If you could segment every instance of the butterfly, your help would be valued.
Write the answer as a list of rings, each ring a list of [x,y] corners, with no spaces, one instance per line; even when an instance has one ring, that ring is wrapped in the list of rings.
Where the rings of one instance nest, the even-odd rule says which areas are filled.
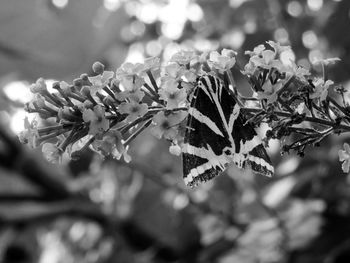
[[[219,175],[226,169],[229,164],[233,163],[239,168],[243,168],[250,167],[254,172],[268,176],[273,176],[274,169],[263,145],[252,124],[246,122],[246,119],[240,111],[240,107],[236,102],[229,91],[224,87],[219,78],[208,74],[200,77],[194,90],[189,109],[186,129],[182,148],[183,168],[183,173],[185,184],[191,187],[196,186],[200,183],[207,181]]]

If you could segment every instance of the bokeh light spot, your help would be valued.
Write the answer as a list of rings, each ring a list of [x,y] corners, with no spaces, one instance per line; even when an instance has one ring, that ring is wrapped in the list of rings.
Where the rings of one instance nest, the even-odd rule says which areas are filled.
[[[180,210],[186,207],[189,203],[189,199],[187,195],[185,194],[179,194],[174,198],[173,203],[173,208],[176,210]]]
[[[121,1],[119,0],[104,0],[104,2],[103,3],[105,8],[110,11],[116,11],[121,5]]]
[[[160,41],[153,40],[151,41],[149,41],[146,46],[146,51],[148,55],[153,56],[157,56],[161,53],[162,47],[160,43],[158,42]]]
[[[130,17],[134,16],[138,16],[136,15],[139,14],[140,10],[140,6],[137,2],[129,1],[130,2],[125,2],[124,5],[123,5],[126,12]]]
[[[233,48],[234,49],[239,49],[243,44],[245,40],[245,33],[239,29],[235,29],[233,30],[227,34],[224,35],[222,39],[222,43],[224,46],[228,46]]]
[[[85,225],[81,222],[77,222],[73,224],[69,231],[70,239],[71,237],[72,241],[77,242],[82,238],[83,238],[85,231]]]
[[[300,16],[302,14],[303,10],[303,8],[301,4],[297,1],[292,1],[288,3],[287,7],[287,11],[291,16],[296,17]]]
[[[30,91],[29,87],[24,82],[18,81],[7,83],[3,89],[7,97],[14,101],[19,101],[23,103],[27,102],[32,98],[32,94]]]
[[[129,25],[125,26],[121,29],[120,34],[121,38],[126,42],[130,42],[134,39],[135,35],[133,35],[131,31],[129,26],[127,26]]]
[[[140,43],[135,43],[130,46],[128,54],[126,59],[125,60],[125,61],[133,63],[143,63],[144,61],[144,48],[142,44]]]
[[[303,45],[307,48],[312,49],[316,47],[318,42],[318,39],[316,35],[313,30],[307,30],[309,31],[305,31],[302,35],[302,39]]]
[[[265,195],[264,198],[264,203],[270,207],[275,207],[279,205],[284,199],[288,197],[288,195],[294,186],[295,186],[296,182],[295,178],[291,176],[282,179],[273,184]],[[300,163],[295,158],[293,159],[291,158],[287,165],[290,165],[292,169],[293,168]]]
[[[323,55],[321,51],[316,49],[315,50],[311,50],[309,53],[309,60],[312,64],[313,63],[316,61],[321,60],[323,59]]]
[[[164,49],[163,54],[164,60],[168,61],[175,53],[181,50],[181,46],[180,48],[179,44],[172,42],[171,42],[167,44]]]
[[[55,82],[57,82],[57,80],[51,79],[46,79],[45,81],[47,88],[50,93],[55,93],[58,91],[52,88],[52,87]]]
[[[250,34],[252,34],[256,32],[257,28],[257,26],[256,21],[252,20],[248,20],[248,22],[247,20],[243,27],[245,32],[245,33]]]
[[[190,4],[188,8],[187,15],[188,19],[194,22],[198,22],[198,21],[202,20],[203,16],[203,12],[201,8],[198,4]]]
[[[183,26],[182,24],[172,23],[163,23],[161,27],[162,34],[163,34],[167,37],[174,40],[179,39],[181,35],[183,30]]]
[[[33,119],[33,114],[29,114],[29,115],[22,109],[17,109],[14,114],[11,115],[10,125],[10,129],[16,134],[24,130],[24,121],[25,117],[28,117],[29,122],[30,121]]]
[[[275,30],[274,35],[274,39],[278,42],[282,44],[287,44],[289,41],[289,35],[286,29],[284,28],[279,28]]]
[[[300,163],[300,159],[299,159],[295,157],[289,157],[282,161],[276,169],[276,173],[280,174],[281,176],[284,175],[290,174],[294,172],[298,167]]]
[[[150,24],[155,22],[157,19],[158,7],[156,4],[150,3],[149,4],[140,6],[140,8],[137,8],[136,13],[137,16],[142,22]]]
[[[145,32],[145,28],[146,30],[145,24],[139,21],[133,21],[130,25],[130,31],[133,35],[138,36],[142,36]]]
[[[56,7],[60,9],[61,9],[65,8],[68,4],[69,0],[52,0],[52,4]]]
[[[57,263],[61,261],[63,255],[67,253],[67,252],[63,243],[62,245],[61,239],[59,237],[59,233],[57,232],[51,231],[53,232],[49,232],[42,234],[39,238],[39,243],[42,250],[42,252],[38,260],[39,263]]]
[[[237,8],[243,4],[243,3],[247,1],[248,0],[230,0],[230,6],[234,8]]]
[[[322,8],[323,4],[323,0],[307,0],[307,4],[310,10],[314,11],[318,11]]]
[[[218,49],[220,45],[218,41],[214,41],[206,39],[200,38],[199,38],[194,41],[193,46],[196,50],[198,50],[202,52],[210,51]]]

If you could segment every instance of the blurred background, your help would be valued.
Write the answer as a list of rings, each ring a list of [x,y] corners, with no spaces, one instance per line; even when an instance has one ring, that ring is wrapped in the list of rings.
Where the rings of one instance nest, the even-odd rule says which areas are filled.
[[[23,129],[24,112],[23,105],[32,98],[27,86],[40,77],[46,78],[48,86],[56,80],[71,81],[82,73],[90,73],[93,61],[102,61],[108,70],[115,70],[124,62],[142,62],[145,57],[158,56],[166,61],[176,52],[182,49],[194,49],[202,52],[228,48],[238,51],[238,61],[242,65],[248,61],[243,52],[272,39],[293,49],[284,59],[290,59],[317,74],[321,74],[320,69],[312,66],[314,60],[338,56],[343,60],[329,70],[329,78],[347,88],[350,84],[350,1],[332,0],[138,0],[0,0],[0,261],[5,263],[24,262],[56,263],[65,262],[214,262],[222,263],[237,262],[327,262],[350,262],[350,180],[341,170],[341,165],[338,161],[338,151],[349,137],[341,136],[326,139],[319,148],[309,149],[303,159],[293,154],[280,156],[278,142],[272,143],[269,152],[277,171],[273,179],[259,177],[231,168],[222,176],[195,189],[187,189],[182,180],[181,158],[169,154],[167,142],[156,139],[147,132],[138,137],[131,147],[132,162],[128,164],[113,160],[102,160],[89,151],[80,160],[67,162],[59,166],[53,166],[44,161],[40,150],[30,150],[18,144],[15,135]],[[248,84],[237,75],[238,86],[242,91]]]

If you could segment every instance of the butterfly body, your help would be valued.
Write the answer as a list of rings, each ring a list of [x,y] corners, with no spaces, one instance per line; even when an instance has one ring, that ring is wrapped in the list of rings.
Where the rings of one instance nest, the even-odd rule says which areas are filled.
[[[250,123],[246,124],[246,120],[240,111],[240,108],[227,89],[225,89],[218,78],[211,75],[204,75],[199,79],[190,104],[184,143],[182,148],[183,156],[183,167],[185,183],[190,186],[194,186],[201,182],[207,181],[223,172],[229,164],[233,163],[240,168],[251,167],[253,171],[269,176],[273,175],[273,167],[259,137]]]

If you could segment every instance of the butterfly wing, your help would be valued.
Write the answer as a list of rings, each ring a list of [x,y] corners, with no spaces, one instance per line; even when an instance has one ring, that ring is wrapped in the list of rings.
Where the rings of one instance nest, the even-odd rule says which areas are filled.
[[[190,186],[195,186],[201,182],[204,182],[220,174],[225,168],[229,162],[222,150],[230,143],[227,138],[220,116],[211,99],[209,93],[204,90],[202,86],[197,85],[190,105],[189,112],[184,140],[184,144],[182,148],[183,156],[183,172],[185,183]]]
[[[233,125],[232,136],[236,145],[235,150],[235,155],[238,155],[242,161],[242,165],[235,163],[240,168],[245,168],[250,167],[253,172],[270,177],[274,172],[274,168],[264,146],[263,145],[261,139],[257,134],[254,128],[251,124],[247,123],[245,118],[241,114]]]
[[[201,182],[206,181],[218,175],[223,171],[229,163],[233,162],[240,168],[251,167],[254,172],[260,173],[269,176],[273,175],[273,167],[264,147],[259,137],[250,123],[246,124],[244,116],[240,113],[240,109],[228,91],[223,87],[218,78],[210,75],[205,75],[199,80],[193,96],[189,110],[189,114],[183,148],[183,170],[185,183],[190,186],[194,186]]]
[[[225,118],[228,124],[228,131],[231,135],[233,153],[232,158],[233,162],[240,168],[245,168],[250,167],[253,172],[270,177],[274,174],[274,169],[265,148],[262,143],[261,139],[257,134],[252,124],[247,123],[246,119],[240,111],[240,107],[236,104],[234,99],[227,89],[222,86],[220,101],[220,105],[225,116]]]

